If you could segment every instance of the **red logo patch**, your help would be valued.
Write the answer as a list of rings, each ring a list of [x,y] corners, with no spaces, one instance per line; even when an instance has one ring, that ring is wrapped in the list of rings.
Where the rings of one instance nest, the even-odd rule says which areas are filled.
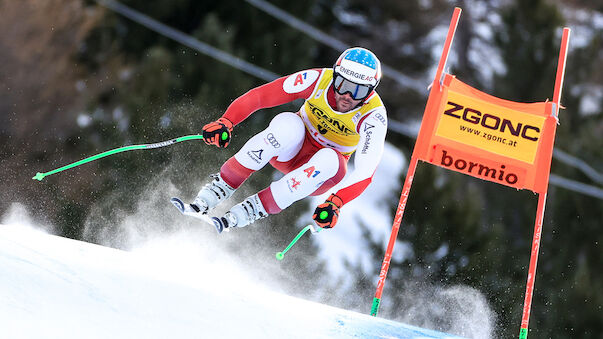
[[[291,187],[295,189],[297,189],[297,185],[298,187],[301,183],[301,182],[296,180],[295,178],[291,178],[292,183]]]

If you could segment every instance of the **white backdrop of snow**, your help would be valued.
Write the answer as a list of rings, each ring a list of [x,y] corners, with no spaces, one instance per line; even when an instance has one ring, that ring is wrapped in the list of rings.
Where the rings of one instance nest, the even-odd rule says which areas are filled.
[[[276,293],[257,283],[255,277],[246,275],[235,259],[200,246],[187,235],[179,234],[154,240],[130,252],[123,251],[50,235],[33,228],[22,212],[14,211],[0,223],[0,330],[3,338],[113,338],[365,338],[459,338],[455,336],[422,329],[294,298]]]

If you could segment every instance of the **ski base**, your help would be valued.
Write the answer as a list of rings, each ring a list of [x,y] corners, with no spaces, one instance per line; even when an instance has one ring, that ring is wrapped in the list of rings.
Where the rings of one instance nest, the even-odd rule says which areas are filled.
[[[183,215],[190,216],[198,219],[208,224],[213,225],[216,229],[218,233],[222,233],[224,230],[228,231],[228,229],[225,225],[219,218],[215,217],[211,217],[206,214],[198,213],[199,208],[194,208],[191,204],[187,204],[177,197],[173,197],[170,201]]]

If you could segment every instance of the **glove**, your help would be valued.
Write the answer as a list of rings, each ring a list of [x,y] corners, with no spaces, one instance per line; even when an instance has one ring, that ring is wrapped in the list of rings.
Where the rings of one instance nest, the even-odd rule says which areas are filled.
[[[205,125],[202,129],[203,139],[205,143],[209,145],[214,145],[223,148],[227,147],[230,141],[231,137],[231,133],[233,128],[233,124],[228,119],[224,118],[219,118],[218,120]]]
[[[337,222],[340,209],[343,204],[341,198],[334,194],[330,194],[332,195],[323,203],[317,206],[314,213],[312,217],[316,224],[322,228],[328,229],[334,227]]]

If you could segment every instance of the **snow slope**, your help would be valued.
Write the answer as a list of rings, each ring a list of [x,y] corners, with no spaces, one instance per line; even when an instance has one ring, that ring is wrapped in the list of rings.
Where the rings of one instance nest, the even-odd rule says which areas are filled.
[[[214,258],[179,241],[156,243],[128,252],[50,235],[20,223],[0,226],[0,336],[6,338],[454,338],[458,337],[423,329],[290,297],[268,290],[237,269],[236,261],[231,258]]]

